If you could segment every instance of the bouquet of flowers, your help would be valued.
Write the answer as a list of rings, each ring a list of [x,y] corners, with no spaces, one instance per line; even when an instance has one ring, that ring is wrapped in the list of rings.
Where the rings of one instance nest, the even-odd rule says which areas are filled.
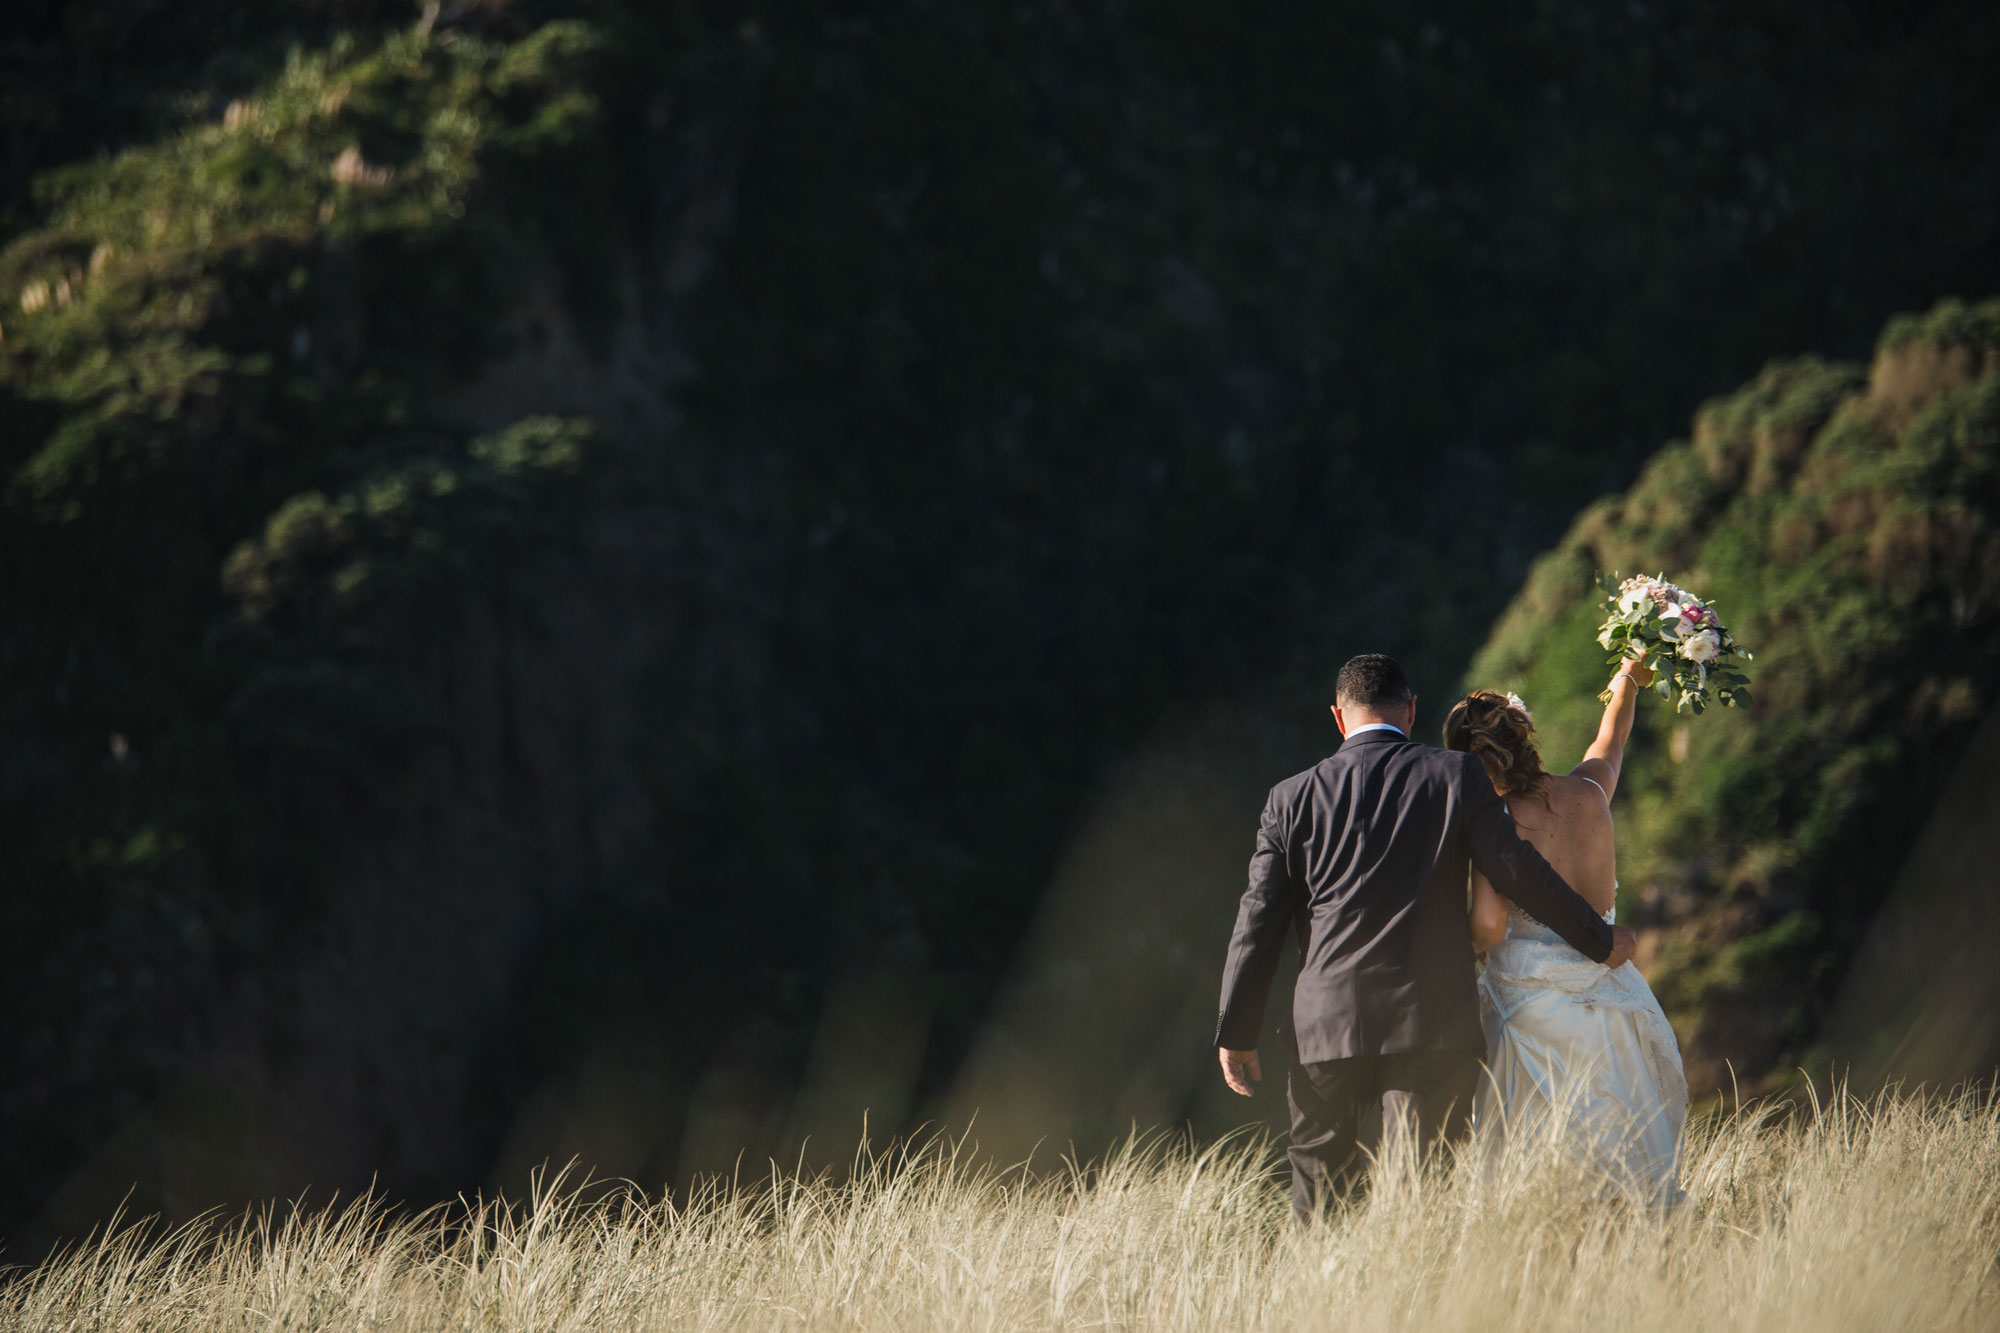
[[[1676,710],[1700,714],[1714,697],[1725,706],[1740,707],[1753,703],[1741,665],[1753,659],[1753,653],[1737,644],[1709,604],[1661,577],[1638,576],[1621,581],[1600,574],[1598,584],[1607,593],[1607,617],[1598,635],[1599,644],[1612,653],[1609,664],[1640,658],[1655,672],[1654,688],[1663,699],[1677,699]],[[1609,690],[1600,699],[1609,700]]]

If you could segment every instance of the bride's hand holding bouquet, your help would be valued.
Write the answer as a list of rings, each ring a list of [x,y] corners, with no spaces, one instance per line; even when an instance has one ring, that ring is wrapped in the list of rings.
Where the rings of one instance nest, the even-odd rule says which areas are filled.
[[[1663,699],[1676,700],[1676,710],[1701,713],[1713,699],[1729,707],[1749,706],[1752,700],[1741,665],[1752,660],[1752,654],[1736,642],[1710,604],[1663,578],[1634,577],[1616,583],[1616,576],[1600,576],[1599,585],[1607,594],[1605,619],[1596,641],[1611,653],[1609,665],[1630,661],[1641,664],[1651,679],[1634,683],[1644,687],[1648,682]],[[1609,702],[1609,689],[1599,699]]]

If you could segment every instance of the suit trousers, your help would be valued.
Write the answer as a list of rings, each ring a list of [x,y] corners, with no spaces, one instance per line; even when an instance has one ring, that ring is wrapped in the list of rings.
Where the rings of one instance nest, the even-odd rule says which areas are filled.
[[[1291,1122],[1290,1156],[1294,1214],[1300,1222],[1310,1221],[1322,1200],[1351,1190],[1367,1165],[1361,1148],[1374,1148],[1400,1127],[1413,1131],[1421,1148],[1462,1136],[1468,1126],[1483,1050],[1440,1050],[1361,1056],[1316,1063],[1293,1062],[1288,1082]]]

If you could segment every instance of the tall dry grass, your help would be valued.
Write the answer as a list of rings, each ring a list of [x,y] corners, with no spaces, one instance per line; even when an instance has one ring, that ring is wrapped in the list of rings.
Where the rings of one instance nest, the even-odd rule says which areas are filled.
[[[1966,1096],[1840,1099],[1798,1117],[1743,1113],[1696,1123],[1686,1152],[1687,1205],[1664,1212],[1605,1189],[1566,1148],[1560,1130],[1518,1135],[1502,1161],[1384,1161],[1370,1193],[1309,1230],[1292,1228],[1268,1147],[1243,1141],[1199,1151],[1153,1139],[1053,1176],[990,1170],[945,1138],[858,1159],[851,1177],[715,1184],[682,1203],[566,1188],[559,1177],[518,1208],[478,1201],[402,1219],[368,1200],[334,1210],[280,1210],[163,1233],[121,1226],[14,1280],[0,1293],[0,1327],[19,1330],[1100,1329],[1681,1329],[1686,1328],[1963,1329],[2000,1327],[2000,1112],[1982,1098]]]

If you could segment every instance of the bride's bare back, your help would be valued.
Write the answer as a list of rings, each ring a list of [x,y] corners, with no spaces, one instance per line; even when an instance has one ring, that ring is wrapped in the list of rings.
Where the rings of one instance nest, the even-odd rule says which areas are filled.
[[[1544,790],[1534,797],[1502,791],[1521,836],[1539,851],[1554,869],[1600,913],[1609,913],[1616,903],[1615,836],[1609,801],[1615,793],[1639,689],[1649,682],[1651,673],[1642,666],[1627,664],[1613,677],[1609,702],[1597,736],[1582,761],[1566,776],[1547,775]],[[1508,904],[1476,869],[1472,873],[1471,919],[1474,948],[1483,952],[1506,936]]]
[[[1562,877],[1602,915],[1616,904],[1615,838],[1608,798],[1598,783],[1583,775],[1550,776],[1541,797],[1508,797],[1509,808],[1521,837],[1535,847]]]

